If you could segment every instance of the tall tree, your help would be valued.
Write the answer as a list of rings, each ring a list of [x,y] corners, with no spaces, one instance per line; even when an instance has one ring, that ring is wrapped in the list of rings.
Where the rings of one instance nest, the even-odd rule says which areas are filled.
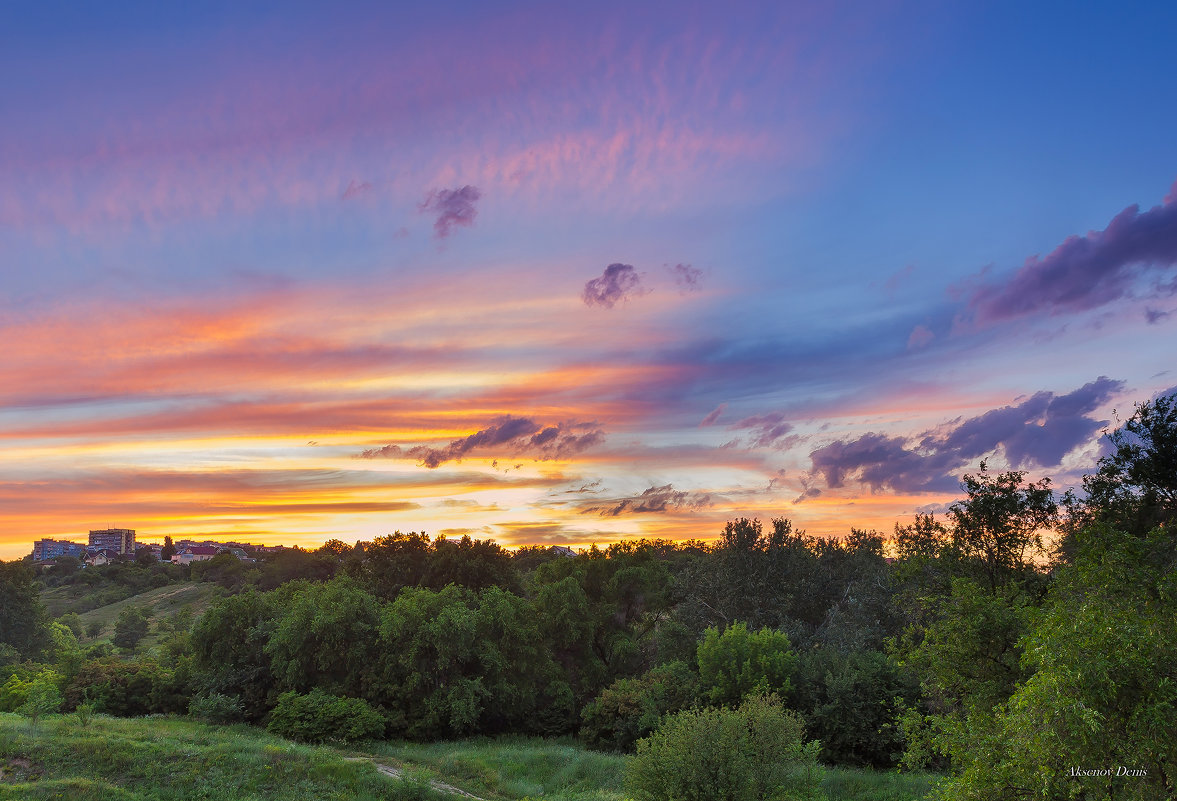
[[[39,654],[46,641],[46,614],[40,600],[38,587],[34,579],[33,569],[21,561],[0,562],[0,620],[0,657],[3,657],[4,646],[9,646],[11,654],[21,658],[33,658]]]

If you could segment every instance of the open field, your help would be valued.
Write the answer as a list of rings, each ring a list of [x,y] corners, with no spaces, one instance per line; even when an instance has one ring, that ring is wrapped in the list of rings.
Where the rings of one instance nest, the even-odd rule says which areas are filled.
[[[0,713],[0,801],[64,799],[71,801],[204,801],[321,801],[414,800],[476,798],[492,801],[529,798],[556,801],[622,801],[626,757],[589,751],[571,742],[508,738],[429,744],[371,743],[354,750],[297,745],[250,726],[211,726],[183,718],[160,717],[129,719],[94,716],[86,726],[74,715],[48,715],[34,731],[27,719]],[[829,769],[823,787],[830,801],[919,801],[930,786],[931,777]]]

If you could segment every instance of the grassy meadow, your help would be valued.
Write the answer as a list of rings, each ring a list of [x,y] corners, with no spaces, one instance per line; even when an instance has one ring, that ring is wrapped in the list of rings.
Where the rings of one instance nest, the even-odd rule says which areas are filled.
[[[623,801],[626,756],[593,752],[572,742],[513,737],[427,744],[369,743],[353,748],[299,745],[246,725],[213,726],[174,716],[127,719],[96,715],[85,722],[75,714],[45,716],[35,729],[26,718],[0,713],[0,801],[109,801],[424,801],[476,797],[491,801],[544,798],[553,801]],[[931,777],[828,768],[822,787],[830,801],[919,801],[931,785]]]

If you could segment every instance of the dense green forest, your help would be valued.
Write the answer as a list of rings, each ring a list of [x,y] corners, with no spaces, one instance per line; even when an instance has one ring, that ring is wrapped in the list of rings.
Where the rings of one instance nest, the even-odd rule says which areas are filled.
[[[1065,798],[1164,798],[1177,796],[1177,397],[1142,403],[1124,426],[1108,435],[1109,448],[1078,491],[1058,495],[1047,481],[1027,482],[1023,473],[980,470],[962,481],[963,496],[941,519],[920,515],[888,535],[854,530],[841,540],[812,538],[785,521],[733,520],[714,543],[633,540],[571,556],[539,545],[510,552],[492,542],[398,533],[352,546],[334,540],[315,551],[289,550],[252,565],[227,554],[189,568],[145,561],[82,569],[68,558],[40,572],[27,562],[0,563],[0,710],[37,716],[59,711],[131,716],[168,712],[224,723],[248,722],[306,743],[384,739],[430,741],[498,734],[574,736],[596,749],[636,753],[627,786],[634,799],[674,798],[676,775],[698,787],[714,782],[716,798],[817,798],[817,765],[936,770],[947,777],[935,792],[952,799]],[[159,615],[126,604],[111,627],[83,625],[78,611],[191,580],[216,589],[203,611]],[[41,593],[77,600],[76,611],[51,619]]]

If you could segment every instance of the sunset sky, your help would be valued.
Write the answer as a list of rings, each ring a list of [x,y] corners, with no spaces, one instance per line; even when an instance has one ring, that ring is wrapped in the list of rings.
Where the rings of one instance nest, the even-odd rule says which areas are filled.
[[[1100,432],[1140,401],[1177,388],[1177,5],[1162,3],[631,3],[377,3],[5,4],[0,26],[0,559],[22,557],[41,536],[83,540],[89,528],[129,527],[150,542],[166,535],[308,545],[410,531],[494,539],[502,544],[604,544],[625,537],[714,538],[733,517],[786,517],[812,534],[843,535],[853,526],[888,531],[918,511],[942,510],[982,460],[1072,487],[1100,455]]]

